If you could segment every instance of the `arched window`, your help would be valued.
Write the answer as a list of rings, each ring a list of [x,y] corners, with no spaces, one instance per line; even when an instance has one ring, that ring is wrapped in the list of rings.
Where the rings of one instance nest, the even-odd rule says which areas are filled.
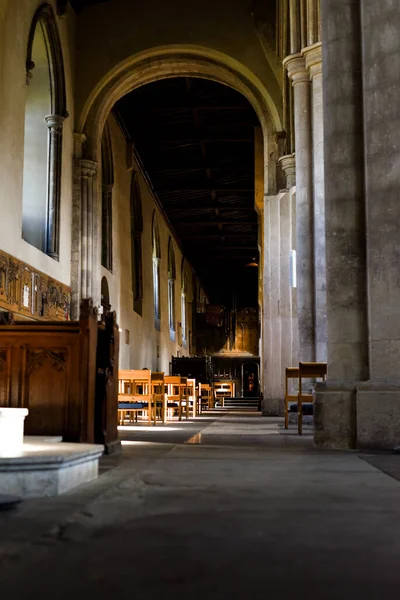
[[[176,337],[175,306],[175,291],[176,269],[175,258],[172,237],[169,241],[168,252],[168,299],[169,321],[170,339],[174,342]]]
[[[160,271],[161,253],[159,232],[156,220],[156,215],[154,211],[153,217],[152,232],[152,246],[153,250],[152,254],[153,262],[153,287],[154,309],[155,328],[160,331],[161,327],[160,318],[161,320],[160,295]]]
[[[27,94],[25,112],[23,183],[22,222],[22,236],[26,241],[55,259],[59,257],[59,237],[60,215],[62,132],[64,118],[68,116],[66,110],[65,84],[62,51],[53,9],[49,4],[44,4],[36,11],[32,24],[28,41],[26,68]]]
[[[181,316],[182,338],[182,345],[186,347],[187,335],[187,316],[186,303],[187,285],[186,266],[186,262],[184,258],[182,259],[181,274]]]
[[[113,160],[111,140],[109,129],[106,123],[103,132],[101,147],[102,177],[102,264],[107,270],[112,271],[112,256],[113,252],[112,243],[112,192],[114,181],[114,175]]]
[[[142,316],[143,292],[142,257],[142,243],[143,223],[141,197],[139,183],[137,174],[133,173],[131,181],[130,196],[131,235],[131,261],[132,287],[134,311]]]

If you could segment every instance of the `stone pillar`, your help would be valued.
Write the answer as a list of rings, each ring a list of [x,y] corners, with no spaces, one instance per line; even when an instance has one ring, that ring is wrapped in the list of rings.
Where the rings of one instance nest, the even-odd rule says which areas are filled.
[[[96,220],[95,191],[94,184],[97,165],[94,161],[84,159],[80,161],[81,173],[81,299],[93,298],[93,287],[94,268],[96,264],[95,218]]]
[[[268,376],[272,390],[272,399],[276,407],[274,410],[275,414],[281,413],[281,402],[283,397],[282,378],[281,351],[281,315],[280,306],[281,302],[280,289],[281,270],[280,265],[281,260],[280,245],[280,194],[273,196],[269,196],[270,226],[270,288],[271,302],[270,306],[271,322],[271,337],[272,341],[271,356],[271,363]]]
[[[325,188],[327,310],[327,340],[328,383],[318,385],[315,400],[315,444],[321,447],[346,448],[354,446],[356,433],[355,410],[356,382],[368,379],[368,347],[364,192],[363,110],[361,70],[361,38],[360,3],[353,0],[322,0],[323,51],[323,96]]]
[[[400,188],[399,107],[400,86],[399,73],[400,39],[399,35],[400,19],[399,3],[379,0],[361,0],[362,42],[361,40],[363,87],[364,146],[367,244],[369,350],[370,382],[359,385],[357,396],[357,437],[359,447],[391,448],[400,446],[400,380],[399,376],[400,354],[400,276],[399,272],[400,240],[399,230],[400,216],[399,192]],[[379,38],[382,42],[377,44]]]
[[[262,409],[263,415],[270,415],[274,414],[272,387],[272,344],[271,321],[271,269],[270,246],[270,234],[271,230],[270,219],[270,207],[269,196],[264,197],[263,219],[264,223],[263,228],[264,233],[263,242],[263,261],[262,265],[263,271],[263,312],[263,334],[262,338],[263,342],[262,361],[261,367],[263,371],[263,405]]]
[[[284,61],[284,65],[287,69],[294,86],[294,102],[296,151],[296,209],[297,221],[296,225],[297,251],[297,311],[299,327],[300,360],[309,361],[315,361],[314,296],[314,282],[313,205],[312,182],[312,156],[310,82],[309,74],[303,57],[299,53],[287,57]]]
[[[302,50],[310,77],[312,85],[311,110],[312,118],[313,177],[314,234],[315,296],[315,338],[316,360],[325,362],[327,358],[326,297],[325,218],[324,177],[324,150],[323,105],[322,70],[322,44],[318,43]]]
[[[282,398],[284,393],[283,382],[284,372],[285,368],[293,366],[292,359],[293,336],[294,326],[292,310],[292,302],[290,268],[290,252],[293,248],[291,246],[291,232],[292,216],[291,195],[288,191],[283,193],[279,194],[279,204],[280,216],[279,220],[280,228],[280,256],[281,258],[279,267],[280,279],[280,295],[279,308],[281,335],[281,358],[280,375]]]
[[[53,258],[58,260],[59,256],[59,239],[61,190],[61,174],[62,152],[62,134],[64,118],[57,115],[50,115],[45,118],[49,131],[49,159],[48,163],[49,167],[48,172],[49,176],[48,181],[48,200],[47,223],[47,242],[46,253]]]

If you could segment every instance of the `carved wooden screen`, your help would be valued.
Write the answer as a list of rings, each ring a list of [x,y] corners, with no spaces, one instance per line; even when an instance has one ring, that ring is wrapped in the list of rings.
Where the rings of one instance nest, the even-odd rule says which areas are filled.
[[[79,322],[31,322],[0,326],[0,406],[26,407],[30,410],[25,422],[25,434],[30,435],[61,435],[65,441],[94,442],[94,432],[97,323],[95,315],[87,313]]]

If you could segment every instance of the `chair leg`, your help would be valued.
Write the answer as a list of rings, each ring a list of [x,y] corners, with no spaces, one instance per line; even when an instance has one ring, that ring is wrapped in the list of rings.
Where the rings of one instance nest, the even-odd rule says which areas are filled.
[[[285,400],[285,428],[287,431],[289,423],[288,410],[288,403],[286,399]]]
[[[298,405],[298,434],[301,435],[302,435],[303,424],[302,421],[302,401],[300,397],[299,396]]]

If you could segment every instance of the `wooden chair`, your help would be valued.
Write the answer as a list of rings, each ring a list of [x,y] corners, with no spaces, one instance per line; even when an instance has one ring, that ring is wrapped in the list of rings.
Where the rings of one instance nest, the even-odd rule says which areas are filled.
[[[198,388],[196,385],[196,380],[194,379],[188,379],[187,382],[188,388],[189,404],[189,408],[192,407],[192,413],[193,417],[196,417],[198,413],[198,403],[199,399],[198,392]]]
[[[289,421],[289,403],[294,403],[298,404],[298,393],[294,394],[289,393],[290,380],[294,379],[299,380],[299,367],[286,367],[285,372],[285,394],[284,401],[285,407],[284,405],[285,415],[285,429],[288,429]]]
[[[182,418],[182,399],[181,376],[165,376],[164,380],[167,397],[167,417],[169,411],[173,411],[178,409],[178,417],[180,421]]]
[[[214,395],[216,402],[217,400],[221,401],[221,405],[224,406],[224,398],[230,398],[234,397],[235,391],[235,386],[234,382],[230,381],[215,381],[214,384]]]
[[[325,381],[327,373],[327,363],[311,362],[299,362],[299,382],[298,405],[298,434],[302,436],[302,406],[303,402],[313,402],[313,394],[303,392],[303,379],[321,379]]]
[[[199,396],[200,412],[203,412],[203,407],[205,406],[208,411],[212,408],[212,390],[211,385],[207,384],[199,383]]]
[[[147,411],[149,424],[151,424],[151,372],[148,370],[119,370],[118,375],[118,413],[120,425],[124,423],[127,412],[134,414],[137,420],[138,412]]]
[[[181,377],[181,390],[182,406],[185,406],[185,411],[186,419],[188,419],[189,415],[189,403],[188,382],[188,378],[186,377]]]
[[[164,372],[151,372],[151,394],[152,410],[153,420],[154,426],[156,423],[158,413],[163,423],[165,422],[165,381]]]

